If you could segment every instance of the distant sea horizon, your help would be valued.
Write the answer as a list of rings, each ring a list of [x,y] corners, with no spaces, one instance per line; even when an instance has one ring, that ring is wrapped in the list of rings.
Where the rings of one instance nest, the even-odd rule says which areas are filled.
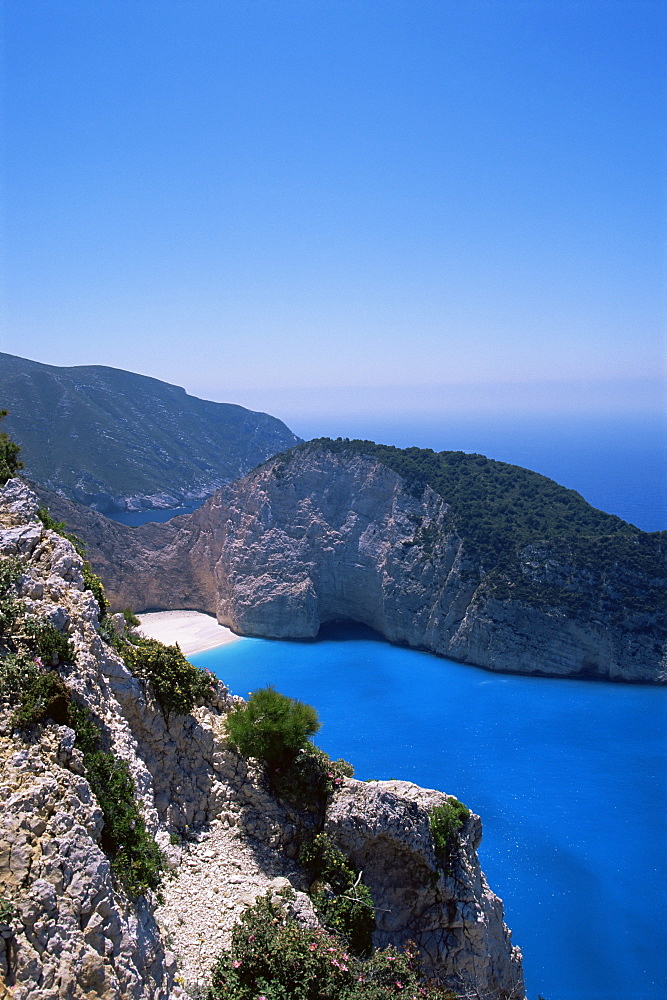
[[[523,415],[501,416],[410,418],[347,414],[335,419],[328,418],[294,420],[290,425],[291,430],[306,440],[318,436],[360,438],[404,448],[414,446],[436,450],[457,450],[482,454],[489,458],[530,469],[580,493],[592,506],[618,516],[645,531],[667,530],[667,421],[660,415],[624,416],[569,415],[565,417]],[[195,503],[170,510],[135,511],[109,514],[113,519],[132,525],[163,520],[195,510],[201,504]]]

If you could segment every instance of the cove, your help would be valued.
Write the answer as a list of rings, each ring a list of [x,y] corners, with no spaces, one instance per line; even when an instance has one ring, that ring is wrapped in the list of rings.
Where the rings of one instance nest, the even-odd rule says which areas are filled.
[[[357,778],[401,778],[453,794],[482,816],[484,835],[479,857],[492,889],[504,899],[506,920],[523,952],[528,996],[556,1000],[658,1000],[667,995],[665,969],[666,857],[667,688],[495,674],[420,652],[392,646],[361,626],[336,625],[325,628],[316,642],[292,642],[245,639],[188,657],[197,665],[211,669],[238,695],[269,684],[316,707],[323,724],[316,742],[332,756],[350,760]]]

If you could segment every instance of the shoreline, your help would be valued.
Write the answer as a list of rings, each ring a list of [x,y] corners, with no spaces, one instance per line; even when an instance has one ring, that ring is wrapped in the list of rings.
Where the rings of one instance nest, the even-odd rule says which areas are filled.
[[[196,611],[184,610],[154,612],[138,615],[140,623],[139,630],[143,636],[155,639],[167,645],[178,644],[184,655],[202,652],[242,638],[225,626],[219,625],[216,619],[211,615]]]

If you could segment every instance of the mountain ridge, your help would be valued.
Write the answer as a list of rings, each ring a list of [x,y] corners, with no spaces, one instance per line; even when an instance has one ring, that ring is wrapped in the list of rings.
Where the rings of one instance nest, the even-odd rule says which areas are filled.
[[[9,412],[4,424],[11,437],[21,446],[28,477],[46,488],[98,510],[111,511],[172,508],[193,500],[202,500],[222,484],[238,477],[275,453],[300,441],[279,419],[232,404],[198,399],[181,388],[154,378],[105,366],[56,367],[0,353],[0,399]]]

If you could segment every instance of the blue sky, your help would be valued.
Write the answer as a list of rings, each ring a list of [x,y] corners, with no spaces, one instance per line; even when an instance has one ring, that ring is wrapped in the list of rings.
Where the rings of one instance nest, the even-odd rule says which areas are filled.
[[[664,240],[665,7],[651,0],[428,0],[160,0],[4,0],[3,304],[0,349],[53,365],[104,364],[153,375],[199,395],[274,412],[302,431],[345,413],[392,416],[443,413],[655,413],[665,398],[664,292],[661,288]]]

